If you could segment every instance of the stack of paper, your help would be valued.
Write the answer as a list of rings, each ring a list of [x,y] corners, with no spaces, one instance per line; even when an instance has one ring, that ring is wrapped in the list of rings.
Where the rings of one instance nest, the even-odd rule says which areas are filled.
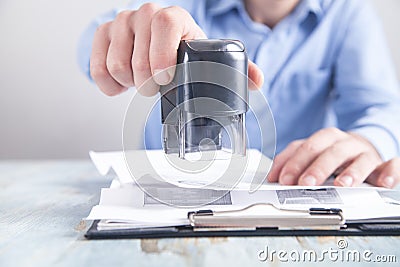
[[[170,164],[161,150],[145,152],[156,170],[156,174],[152,173],[138,177],[144,180],[132,178],[132,170],[129,170],[129,157],[134,158],[142,152],[135,151],[129,152],[130,157],[122,152],[90,153],[93,162],[101,174],[105,175],[112,170],[116,175],[109,188],[103,188],[101,192],[100,203],[92,208],[87,220],[100,220],[97,230],[138,228],[185,225],[189,224],[187,214],[192,211],[203,209],[218,211],[236,210],[257,203],[267,203],[279,208],[304,210],[311,208],[338,208],[342,209],[347,222],[378,220],[384,218],[400,218],[400,192],[374,187],[342,188],[327,185],[318,187],[280,186],[276,184],[263,184],[254,192],[250,192],[252,180],[259,170],[257,164],[252,164],[263,157],[257,150],[250,150],[248,156],[250,160],[239,182],[234,185],[225,182],[219,183],[215,181],[215,177],[226,171],[226,159],[220,155],[216,165],[209,168],[202,173],[186,174],[168,166]],[[158,179],[152,179],[151,175],[162,177],[163,181],[159,183]]]

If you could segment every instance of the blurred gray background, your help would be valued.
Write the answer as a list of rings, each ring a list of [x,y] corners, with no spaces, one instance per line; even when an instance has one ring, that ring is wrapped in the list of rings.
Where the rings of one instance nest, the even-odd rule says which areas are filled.
[[[123,7],[129,0],[105,0],[67,1],[45,0],[36,1],[24,0],[0,0],[0,86],[1,90],[0,105],[0,159],[44,159],[67,158],[87,158],[89,150],[105,151],[121,149],[122,129],[123,116],[133,92],[111,98],[104,95],[79,71],[76,58],[76,49],[79,36],[90,21],[100,14],[114,7]],[[400,77],[400,0],[372,0],[382,19],[393,58],[396,64],[398,77]]]

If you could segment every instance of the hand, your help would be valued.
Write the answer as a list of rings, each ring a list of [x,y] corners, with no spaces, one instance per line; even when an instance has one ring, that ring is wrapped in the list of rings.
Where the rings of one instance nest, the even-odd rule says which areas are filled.
[[[389,188],[394,188],[400,181],[400,158],[397,157],[389,161],[385,162],[380,165],[368,176],[367,181],[373,185],[378,186]]]
[[[360,184],[382,163],[382,159],[372,144],[362,137],[354,133],[344,132],[335,128],[327,128],[317,132],[307,139],[294,141],[284,150],[280,154],[276,156],[270,173],[267,178],[271,182],[278,182],[285,185],[293,185],[297,184],[310,186],[323,184],[328,177],[335,173],[339,173],[335,179],[334,184],[338,186],[355,186]]]
[[[90,72],[93,79],[102,91],[109,96],[116,95],[124,91],[129,87],[135,86],[142,95],[151,96],[157,94],[160,85],[168,84],[173,78],[175,69],[170,67],[175,65],[177,61],[177,50],[181,39],[206,39],[205,34],[186,10],[175,6],[166,8],[162,8],[155,4],[148,3],[141,6],[138,10],[126,11],[119,13],[114,20],[99,26],[94,36],[90,65]],[[249,62],[249,78],[254,82],[248,84],[258,88],[262,86],[263,80],[263,74],[254,63]]]

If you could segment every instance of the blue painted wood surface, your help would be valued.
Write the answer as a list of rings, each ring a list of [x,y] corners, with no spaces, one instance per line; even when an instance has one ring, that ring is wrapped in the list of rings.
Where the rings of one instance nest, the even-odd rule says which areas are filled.
[[[275,256],[274,260],[259,261],[258,253],[268,247],[269,252],[283,250],[289,253],[304,253],[313,249],[319,256],[325,250],[348,251],[371,252],[370,258],[374,260],[378,256],[394,256],[389,258],[396,263],[366,263],[363,259],[358,263],[351,260],[330,260],[327,254],[321,265],[312,261],[302,261],[295,266],[322,266],[338,264],[352,266],[400,266],[400,237],[277,237],[211,238],[120,240],[100,240],[90,241],[83,238],[88,225],[81,219],[87,216],[92,206],[98,203],[101,188],[109,186],[112,177],[101,177],[89,161],[2,161],[0,165],[0,267],[29,266],[271,266],[281,266],[292,265],[293,261],[286,255],[287,262],[283,262]],[[341,250],[338,246],[342,239],[347,244],[347,248]]]

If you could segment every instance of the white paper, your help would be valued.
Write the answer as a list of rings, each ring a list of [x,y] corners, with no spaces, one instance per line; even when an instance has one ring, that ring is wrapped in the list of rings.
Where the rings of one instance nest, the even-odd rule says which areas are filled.
[[[117,188],[102,189],[100,203],[93,208],[87,219],[90,220],[107,220],[110,222],[117,222],[130,223],[132,228],[134,224],[141,227],[145,226],[182,224],[187,222],[187,212],[200,209],[225,210],[234,210],[243,208],[255,203],[269,203],[281,208],[298,209],[302,210],[314,207],[337,208],[341,208],[348,220],[364,219],[382,217],[391,217],[400,215],[400,205],[396,205],[386,204],[383,198],[381,198],[374,188],[335,188],[340,196],[343,203],[339,204],[280,204],[277,197],[277,190],[265,189],[261,189],[254,193],[250,193],[246,190],[233,190],[231,193],[232,205],[226,206],[212,206],[177,208],[162,204],[146,206],[143,203],[144,192],[134,184],[130,184]],[[300,187],[292,187],[292,189],[298,190]]]
[[[240,181],[241,186],[248,189],[255,175],[266,175],[273,162],[264,156],[257,150],[247,150],[246,157],[235,156],[230,158],[226,152],[222,151],[217,151],[214,160],[194,162],[190,160],[195,160],[197,153],[189,153],[189,160],[178,159],[177,155],[170,155],[166,156],[162,150],[134,151],[122,152],[90,152],[90,156],[96,167],[103,176],[111,170],[115,172],[121,184],[137,182],[144,176],[148,174],[161,177],[162,181],[181,187],[193,188],[198,187],[204,187],[212,184],[212,187],[230,189]],[[193,163],[194,172],[190,173],[181,170],[174,166],[172,160],[184,165],[188,164],[190,169]],[[130,170],[128,166],[128,161],[135,161],[135,165],[139,167],[134,170]],[[219,178],[225,174],[227,176],[238,177],[233,181]],[[139,168],[146,164],[143,157],[146,157],[152,166]],[[206,161],[205,168],[200,170],[195,168],[201,164]],[[262,159],[265,168],[259,169],[259,163]],[[245,169],[239,168],[245,164]],[[241,166],[234,164],[238,162]],[[135,176],[131,173],[135,171]]]
[[[112,183],[109,189],[104,187],[101,191],[100,204],[93,207],[87,219],[92,220],[100,220],[99,229],[115,229],[166,226],[181,225],[188,224],[187,212],[201,209],[222,210],[237,210],[256,203],[268,203],[280,208],[303,210],[316,207],[329,208],[341,208],[347,220],[355,220],[375,218],[400,216],[400,205],[395,204],[397,200],[388,200],[388,194],[382,195],[377,192],[385,189],[370,187],[347,188],[328,186],[311,187],[289,186],[280,186],[276,184],[264,184],[255,193],[250,193],[248,189],[252,178],[252,172],[257,171],[257,166],[249,164],[241,182],[230,192],[231,205],[212,205],[180,208],[162,204],[145,205],[144,200],[145,194],[132,177],[126,165],[123,152],[105,152],[101,153],[91,152],[90,156],[101,174],[105,176],[112,168],[118,177]],[[171,186],[187,188],[203,188],[210,191],[209,187],[204,187],[218,170],[210,169],[207,176],[200,176],[194,175],[189,177],[169,168],[162,151],[151,151],[148,155],[160,175],[164,176]],[[282,202],[282,190],[305,190],[301,193],[284,193],[289,197],[287,201]],[[327,189],[327,198],[333,191],[336,198],[332,198],[329,203],[325,203],[323,189]],[[258,151],[250,151],[250,157],[254,159],[261,156]],[[223,170],[223,159],[213,167]],[[224,184],[210,188],[218,190],[226,189]],[[323,190],[315,195],[314,190]],[[277,195],[281,196],[280,200]]]

